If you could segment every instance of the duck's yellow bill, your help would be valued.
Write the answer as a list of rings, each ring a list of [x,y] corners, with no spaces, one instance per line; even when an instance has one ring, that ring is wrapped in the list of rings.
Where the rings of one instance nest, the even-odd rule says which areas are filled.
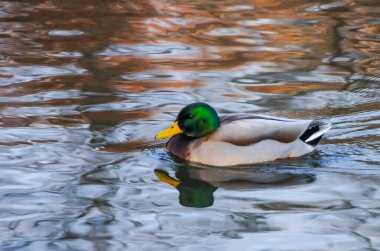
[[[155,139],[162,139],[173,136],[175,135],[184,132],[179,128],[178,123],[178,121],[175,121],[172,125],[172,126],[161,132],[155,136]]]

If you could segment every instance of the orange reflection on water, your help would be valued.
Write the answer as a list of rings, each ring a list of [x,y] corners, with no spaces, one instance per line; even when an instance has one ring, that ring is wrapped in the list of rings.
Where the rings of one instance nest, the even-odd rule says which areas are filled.
[[[324,85],[320,83],[285,83],[287,84],[262,85],[258,85],[246,86],[245,89],[250,91],[257,92],[261,92],[271,94],[294,95],[304,92],[320,91],[337,90],[335,91],[344,90],[345,86],[341,83],[333,83],[329,85]]]
[[[122,92],[128,92],[135,93],[164,89],[162,90],[169,89],[194,88],[197,88],[203,86],[203,84],[199,82],[192,81],[192,82],[159,82],[157,81],[147,82],[143,81],[137,82],[128,81],[130,82],[122,81],[115,81],[113,85],[115,89],[115,91]]]

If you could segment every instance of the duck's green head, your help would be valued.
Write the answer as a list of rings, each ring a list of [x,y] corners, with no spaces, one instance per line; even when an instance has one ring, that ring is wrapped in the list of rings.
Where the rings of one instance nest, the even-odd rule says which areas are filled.
[[[156,135],[156,139],[161,139],[169,137],[181,133],[191,137],[201,137],[209,134],[217,129],[220,125],[219,117],[214,109],[209,105],[205,103],[198,102],[185,106],[179,113],[176,120],[172,126]]]

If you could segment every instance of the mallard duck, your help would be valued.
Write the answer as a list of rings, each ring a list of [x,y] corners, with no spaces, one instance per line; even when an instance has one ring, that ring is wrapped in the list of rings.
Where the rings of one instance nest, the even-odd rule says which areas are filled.
[[[332,124],[317,120],[298,120],[261,115],[228,115],[219,117],[216,111],[209,105],[205,103],[200,102],[186,105],[179,113],[174,123],[167,129],[156,135],[155,139],[162,139],[171,137],[165,146],[171,153],[180,158],[189,161],[207,165],[218,166],[228,166],[248,164],[270,161],[284,158],[297,157],[311,152],[319,142],[323,135],[331,128]]]

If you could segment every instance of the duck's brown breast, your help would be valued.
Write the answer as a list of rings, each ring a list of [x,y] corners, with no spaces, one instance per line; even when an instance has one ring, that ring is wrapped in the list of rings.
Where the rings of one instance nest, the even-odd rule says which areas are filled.
[[[170,152],[178,157],[183,159],[188,160],[191,158],[190,148],[190,144],[194,142],[195,138],[190,137],[183,134],[179,134],[174,136],[167,142],[166,147]]]

